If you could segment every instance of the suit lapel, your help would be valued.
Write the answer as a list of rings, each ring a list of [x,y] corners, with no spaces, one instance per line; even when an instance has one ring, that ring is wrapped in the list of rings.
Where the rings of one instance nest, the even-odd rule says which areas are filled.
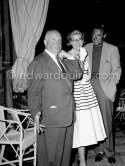
[[[89,51],[88,49],[89,60],[90,70],[92,70],[92,58],[93,46],[93,42],[90,46]]]
[[[48,63],[47,64],[48,66],[52,71],[54,73],[62,72],[61,71],[59,67],[53,59],[47,54],[48,58]]]
[[[63,76],[63,72],[62,71],[59,67],[49,55],[44,51],[43,55],[46,63],[48,67],[49,67],[53,74],[54,73],[59,73],[60,77],[58,77],[63,80],[62,81],[66,82],[66,83],[68,86],[71,91],[72,86],[71,85],[70,79],[69,81],[67,77],[66,78],[62,78],[61,76]],[[64,65],[66,64],[63,64],[66,69],[67,70],[66,66]]]

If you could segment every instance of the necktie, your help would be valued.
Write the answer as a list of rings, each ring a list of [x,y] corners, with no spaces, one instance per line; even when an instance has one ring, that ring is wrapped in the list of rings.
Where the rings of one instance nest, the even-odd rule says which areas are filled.
[[[56,57],[57,61],[64,75],[66,74],[66,71],[61,62],[60,58],[57,56]],[[67,79],[67,77],[65,77],[67,82],[70,89],[72,90],[72,88],[70,80]]]
[[[56,58],[59,65],[63,73],[66,73],[66,71],[61,62],[60,63],[60,58],[57,56]]]

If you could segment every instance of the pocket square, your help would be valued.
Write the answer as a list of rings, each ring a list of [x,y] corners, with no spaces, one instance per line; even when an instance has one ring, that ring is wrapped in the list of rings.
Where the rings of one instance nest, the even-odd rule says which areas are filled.
[[[57,106],[53,105],[51,106],[49,107],[51,108],[57,108]]]

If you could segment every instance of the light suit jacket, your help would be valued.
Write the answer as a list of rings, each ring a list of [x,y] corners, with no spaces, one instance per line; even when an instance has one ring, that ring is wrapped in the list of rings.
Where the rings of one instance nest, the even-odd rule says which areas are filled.
[[[101,56],[99,72],[99,77],[100,83],[104,92],[108,98],[112,101],[116,100],[115,99],[115,96],[117,88],[116,85],[119,81],[121,74],[120,57],[118,49],[116,46],[109,44],[105,42],[103,42],[102,52]],[[89,58],[90,70],[91,72],[92,66],[92,57],[93,47],[93,43],[89,43],[84,46],[86,50],[88,52]]]
[[[43,113],[42,114],[42,118],[41,123],[46,126],[53,127],[65,127],[71,125],[73,118],[74,101],[72,92],[73,88],[73,80],[76,80],[81,78],[82,77],[82,73],[81,69],[77,60],[65,60],[62,62],[65,67],[67,76],[65,77],[62,72],[58,66],[48,54],[44,51],[43,53],[38,56],[30,63],[28,71],[29,76],[28,81],[28,102],[30,110],[31,113],[33,117],[39,112]]]

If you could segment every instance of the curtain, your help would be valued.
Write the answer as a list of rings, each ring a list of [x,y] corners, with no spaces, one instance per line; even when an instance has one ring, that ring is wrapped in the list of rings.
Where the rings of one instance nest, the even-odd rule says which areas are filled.
[[[23,91],[27,89],[27,70],[28,66],[33,59],[34,57],[35,51],[35,47],[42,33],[44,26],[47,14],[49,2],[49,0],[9,0],[10,15],[12,30],[15,48],[17,57],[15,62],[12,68],[11,74],[13,81],[13,90],[16,92],[25,92]]]

